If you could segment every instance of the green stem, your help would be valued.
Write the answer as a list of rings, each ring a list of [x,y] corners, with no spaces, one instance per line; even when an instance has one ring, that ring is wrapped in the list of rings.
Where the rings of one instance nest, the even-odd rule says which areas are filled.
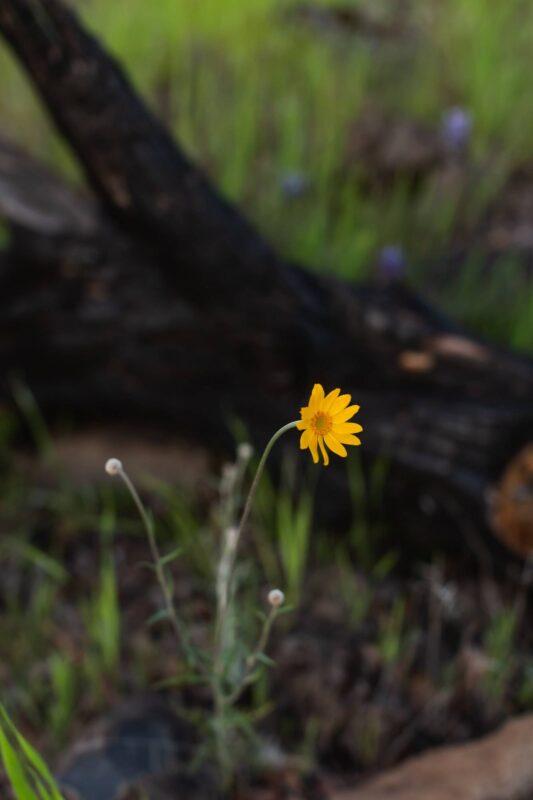
[[[283,434],[297,426],[298,420],[287,424],[276,431],[267,444],[260,459],[255,475],[249,490],[241,517],[236,530],[234,544],[230,554],[225,548],[220,564],[224,563],[227,585],[224,592],[219,593],[218,600],[217,617],[215,627],[215,656],[214,660],[215,666],[214,673],[215,687],[215,704],[219,709],[227,704],[224,699],[222,684],[222,675],[224,632],[227,606],[222,607],[221,596],[229,597],[230,587],[237,550],[242,532],[248,520],[259,482],[269,455],[274,445]]]
[[[253,682],[254,678],[255,669],[257,665],[259,656],[263,653],[266,648],[273,625],[279,610],[278,608],[273,607],[265,621],[260,635],[258,643],[254,651],[248,658],[246,670],[241,683],[232,693],[223,699],[223,706],[228,707],[234,705],[241,696],[246,688]]]
[[[157,578],[163,595],[166,612],[179,643],[182,647],[189,666],[196,666],[196,662],[185,631],[175,609],[171,592],[165,574],[157,544],[153,519],[146,509],[134,485],[125,470],[121,468],[118,473],[129,491],[142,519],[146,532]]]
[[[238,532],[237,539],[239,539],[250,514],[252,505],[260,478],[269,455],[274,445],[283,434],[296,427],[299,421],[293,421],[280,428],[272,437],[266,446],[259,462],[258,467],[249,491],[238,527]]]

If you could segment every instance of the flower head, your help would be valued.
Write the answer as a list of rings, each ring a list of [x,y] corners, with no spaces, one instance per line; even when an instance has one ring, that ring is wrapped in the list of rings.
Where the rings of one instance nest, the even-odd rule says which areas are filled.
[[[360,445],[361,441],[355,434],[362,431],[362,425],[349,421],[359,410],[359,405],[350,405],[352,395],[346,394],[341,395],[338,387],[325,396],[323,387],[319,384],[315,384],[312,391],[308,406],[301,408],[301,419],[296,426],[302,433],[300,441],[300,449],[310,449],[315,464],[319,462],[318,447],[323,455],[324,465],[328,465],[329,459],[326,446],[333,452],[342,457],[347,457],[347,451],[345,445]]]
[[[445,145],[451,152],[458,152],[463,150],[467,146],[472,134],[473,124],[473,118],[471,113],[466,109],[459,107],[453,107],[445,111],[442,117],[441,126],[441,135]]]
[[[285,595],[281,590],[277,589],[272,589],[268,594],[268,601],[271,606],[275,608],[280,607],[284,603],[285,599]]]
[[[238,458],[242,461],[247,462],[252,458],[253,454],[253,448],[251,444],[247,442],[243,442],[238,445],[237,450],[237,454]]]
[[[289,200],[299,199],[304,195],[309,188],[310,183],[306,175],[296,171],[287,171],[281,175],[281,187],[284,194]]]
[[[122,463],[119,459],[115,458],[111,458],[107,460],[105,465],[105,469],[108,474],[114,476],[119,474],[123,469]]]
[[[378,254],[378,271],[379,277],[386,281],[391,282],[399,281],[404,277],[406,265],[406,261],[404,252],[400,245],[391,244],[383,247]]]

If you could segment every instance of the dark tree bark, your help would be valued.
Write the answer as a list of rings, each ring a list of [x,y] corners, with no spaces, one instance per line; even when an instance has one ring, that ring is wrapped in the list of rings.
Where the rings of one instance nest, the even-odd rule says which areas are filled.
[[[533,542],[533,526],[524,513],[533,469],[526,448],[533,435],[533,361],[474,339],[402,284],[351,286],[283,262],[231,205],[224,201],[197,168],[189,162],[131,89],[120,69],[59,0],[1,0],[0,31],[27,70],[59,128],[79,158],[97,199],[75,194],[11,147],[0,149],[0,211],[12,226],[12,242],[0,265],[0,374],[22,374],[44,409],[88,418],[131,419],[225,448],[230,442],[228,430],[234,417],[242,418],[258,443],[277,427],[296,416],[314,381],[348,390],[361,405],[365,461],[384,457],[391,464],[385,506],[397,529],[477,542],[495,531],[522,552]],[[338,493],[343,463],[330,469],[324,490],[333,493],[332,515],[347,509],[347,496]]]

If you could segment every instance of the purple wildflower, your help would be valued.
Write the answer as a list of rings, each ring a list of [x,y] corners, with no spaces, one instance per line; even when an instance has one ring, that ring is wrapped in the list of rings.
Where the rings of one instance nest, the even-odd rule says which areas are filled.
[[[280,184],[283,193],[287,199],[297,199],[303,196],[308,190],[310,183],[309,179],[304,174],[294,171],[286,171],[281,175]]]
[[[441,136],[444,143],[448,150],[455,153],[463,151],[468,144],[471,137],[473,125],[473,121],[471,113],[467,110],[460,107],[452,107],[444,112],[441,123]]]
[[[406,261],[404,252],[401,246],[396,244],[385,245],[379,252],[377,260],[377,266],[378,274],[380,278],[389,282],[393,282],[401,280],[404,276],[406,267]]]

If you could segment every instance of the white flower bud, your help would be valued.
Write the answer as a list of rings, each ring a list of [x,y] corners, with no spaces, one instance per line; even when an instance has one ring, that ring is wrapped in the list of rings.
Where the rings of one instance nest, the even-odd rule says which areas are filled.
[[[116,458],[109,458],[105,465],[105,469],[108,474],[112,476],[115,476],[121,472],[122,472],[123,468],[122,462]]]
[[[239,444],[237,448],[237,453],[239,460],[244,461],[249,461],[253,455],[253,448],[251,444],[246,442],[242,442],[244,443]]]
[[[271,606],[276,608],[280,606],[284,603],[285,599],[285,595],[281,590],[277,589],[272,589],[268,595],[268,601]]]

